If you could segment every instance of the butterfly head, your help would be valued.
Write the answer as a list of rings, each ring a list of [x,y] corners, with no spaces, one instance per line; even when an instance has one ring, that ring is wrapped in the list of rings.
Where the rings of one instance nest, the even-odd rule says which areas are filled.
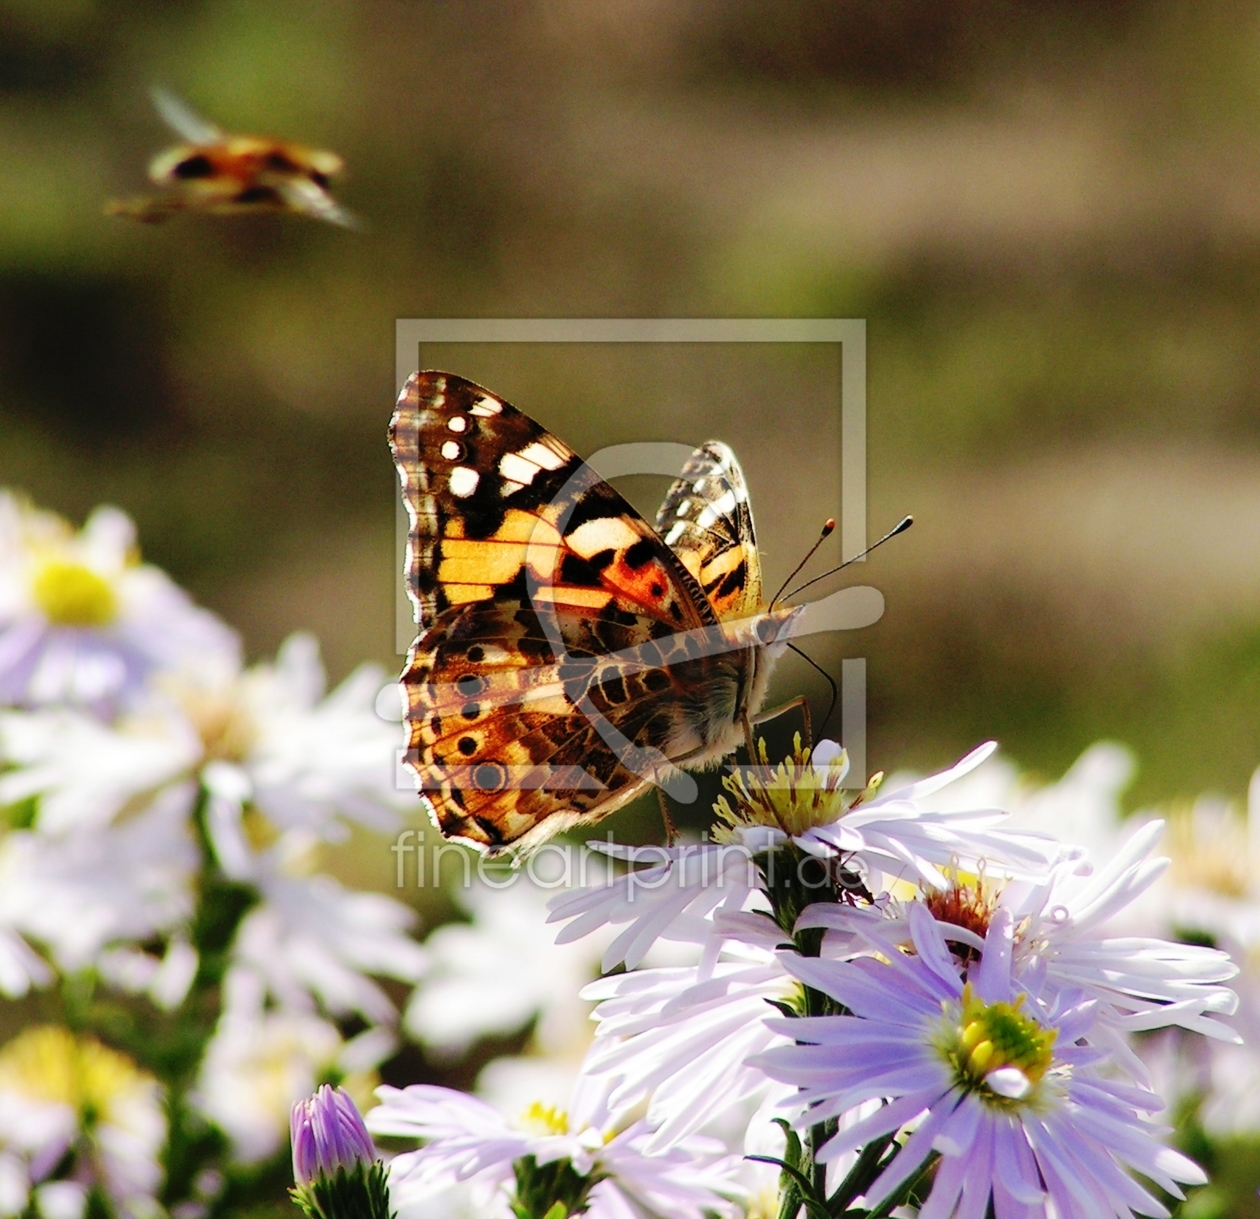
[[[751,642],[771,655],[777,657],[787,646],[796,629],[797,621],[804,610],[805,606],[786,606],[779,606],[771,609],[751,620],[750,626]]]

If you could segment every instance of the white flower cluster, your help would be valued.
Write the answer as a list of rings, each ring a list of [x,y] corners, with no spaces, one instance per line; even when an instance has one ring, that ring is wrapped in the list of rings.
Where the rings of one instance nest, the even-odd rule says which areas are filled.
[[[1111,817],[1128,762],[1115,748],[1098,747],[1057,787],[1030,794],[982,748],[939,776],[845,790],[846,757],[825,741],[777,766],[738,767],[727,780],[717,840],[653,850],[645,868],[633,849],[604,848],[632,866],[551,902],[567,950],[592,943],[609,975],[584,988],[598,1028],[578,1067],[568,1106],[513,1103],[514,1121],[481,1100],[430,1085],[382,1090],[367,1123],[377,1134],[421,1142],[393,1159],[389,1181],[403,1217],[435,1214],[620,1216],[726,1214],[884,1215],[909,1202],[930,1219],[993,1214],[999,1219],[1168,1215],[1167,1207],[1134,1173],[1173,1197],[1206,1179],[1150,1118],[1165,1106],[1141,1051],[1169,1032],[1234,1050],[1237,966],[1220,950],[1141,933],[1134,919],[1168,877],[1168,861],[1153,855],[1164,826],[1140,816],[1119,835],[1090,834],[1090,850],[1062,843],[1048,831],[1071,808]],[[668,940],[688,963],[656,964],[646,958]],[[463,956],[475,957],[476,925],[461,930]],[[496,1091],[494,1070],[482,1076],[483,1091]]]
[[[352,891],[320,871],[323,846],[343,841],[353,825],[390,831],[414,799],[395,782],[400,730],[373,709],[384,675],[366,665],[328,694],[316,642],[306,635],[290,637],[272,663],[244,669],[235,633],[136,555],[134,526],[118,509],[98,508],[81,531],[0,491],[0,992],[12,999],[45,987],[65,998],[98,993],[179,1017],[181,1028],[205,1027],[200,1061],[186,1064],[183,1094],[164,1098],[151,1075],[141,1087],[122,1069],[98,1071],[101,1094],[78,1099],[54,1080],[86,1055],[114,1054],[93,1042],[42,1045],[53,1080],[6,1062],[10,1047],[0,1048],[0,1216],[21,1213],[32,1193],[48,1219],[74,1219],[92,1185],[105,1189],[125,1212],[155,1208],[168,1111],[186,1124],[210,1121],[227,1137],[235,1163],[264,1160],[284,1146],[291,1104],[329,1076],[370,1088],[373,1069],[395,1048],[397,1012],[378,977],[415,985],[427,968],[410,907],[378,894]],[[132,1127],[149,1131],[121,1159],[108,1149],[127,1140],[93,1119],[124,1095]],[[220,1183],[207,1171],[196,1186],[209,1201]],[[90,1128],[91,1149],[69,1155]],[[145,1171],[121,1171],[140,1156]]]

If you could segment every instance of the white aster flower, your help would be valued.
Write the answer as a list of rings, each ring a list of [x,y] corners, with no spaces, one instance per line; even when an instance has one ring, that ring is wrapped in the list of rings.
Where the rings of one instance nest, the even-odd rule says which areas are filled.
[[[1199,935],[1206,934],[1239,947],[1248,958],[1260,964],[1260,769],[1251,779],[1246,811],[1230,801],[1207,796],[1196,800],[1190,808],[1175,809],[1168,814],[1168,848],[1173,861],[1156,893],[1163,925]]]
[[[155,1197],[163,1179],[159,1154],[166,1140],[166,1122],[159,1084],[124,1056],[88,1037],[77,1038],[63,1027],[45,1026],[26,1029],[0,1050],[0,1145],[10,1176],[15,1166],[21,1166],[20,1184],[27,1191],[42,1184],[42,1192],[83,1193],[94,1184],[103,1189],[122,1215],[142,1218],[160,1213]],[[63,1159],[73,1147],[74,1153],[67,1180],[49,1181],[50,1173],[63,1171]],[[10,1179],[6,1194],[21,1193]]]
[[[237,667],[240,647],[233,632],[207,611],[199,608],[157,568],[138,563],[133,522],[117,508],[98,507],[78,535],[53,514],[32,510],[8,492],[0,491],[0,705],[20,706],[77,705],[105,715],[141,693],[152,673],[175,670],[200,675]]]
[[[10,767],[0,772],[0,806],[38,802],[31,824],[44,835],[65,834],[110,823],[125,810],[133,812],[166,788],[183,783],[201,760],[203,745],[192,725],[173,708],[152,704],[145,712],[122,717],[107,725],[80,711],[60,709],[0,713],[0,759]],[[196,789],[184,784],[187,808],[191,811]]]
[[[343,840],[348,820],[376,829],[392,829],[411,798],[395,784],[395,754],[400,742],[400,727],[379,719],[372,706],[380,672],[365,665],[324,698],[324,674],[313,637],[298,634],[284,642],[275,665],[259,665],[244,674],[198,685],[172,678],[162,683],[163,694],[108,725],[72,710],[16,711],[0,714],[0,758],[10,764],[0,775],[0,805],[38,799],[37,829],[50,834],[108,822],[170,785],[195,777],[211,791],[208,825],[225,869],[245,880],[252,851],[249,834],[300,829],[330,841]],[[247,808],[264,818],[265,825],[243,826]]]
[[[694,1139],[662,1155],[649,1156],[642,1150],[646,1132],[641,1122],[621,1129],[606,1103],[605,1089],[589,1079],[579,1079],[568,1113],[535,1104],[515,1124],[477,1098],[448,1089],[424,1085],[376,1090],[382,1103],[365,1117],[373,1134],[425,1140],[424,1148],[396,1156],[389,1168],[390,1193],[404,1217],[422,1214],[428,1201],[458,1186],[471,1186],[492,1211],[513,1185],[526,1191],[554,1187],[559,1193],[530,1199],[537,1206],[563,1200],[571,1214],[580,1209],[592,1219],[640,1219],[647,1216],[675,1219],[705,1219],[706,1214],[734,1215],[730,1194],[737,1192],[734,1163],[714,1140]]]
[[[1163,830],[1161,821],[1138,826],[1105,869],[1093,876],[1082,876],[1074,863],[1061,863],[1044,884],[1009,883],[999,888],[983,880],[957,881],[945,890],[923,890],[919,899],[932,911],[957,957],[976,958],[982,952],[990,924],[998,909],[1008,910],[1015,921],[1014,969],[1043,1002],[1051,1005],[1067,992],[1082,992],[1098,1002],[1096,1022],[1126,1034],[1174,1025],[1225,1041],[1237,1041],[1237,1033],[1214,1016],[1234,1013],[1238,996],[1223,984],[1239,972],[1227,954],[1210,948],[1138,936],[1107,937],[1102,931],[1155,884],[1170,864],[1167,858],[1151,858]],[[908,916],[912,906],[892,901],[875,910],[818,904],[807,907],[796,928],[822,927],[841,934],[846,948],[856,933],[883,940],[892,952],[910,940]],[[1112,1050],[1124,1052],[1122,1039],[1111,1038]]]
[[[431,970],[410,1000],[403,1022],[410,1035],[440,1056],[457,1057],[482,1037],[513,1034],[534,1020],[533,1039],[541,1054],[558,1054],[588,1038],[590,1005],[578,996],[582,987],[599,975],[599,956],[608,937],[598,935],[577,943],[555,946],[546,926],[548,891],[530,881],[525,872],[513,872],[504,888],[474,884],[455,892],[472,919],[469,923],[451,922],[429,934],[424,946],[431,959]]]
[[[578,890],[553,900],[551,921],[567,921],[556,942],[567,943],[606,925],[626,925],[603,955],[605,971],[622,962],[632,969],[659,938],[698,941],[710,934],[706,926],[719,906],[729,912],[765,905],[758,895],[767,882],[758,861],[791,869],[806,855],[823,861],[834,883],[873,895],[900,879],[946,888],[945,866],[1016,878],[1043,879],[1066,850],[1046,834],[1003,830],[1006,813],[999,809],[937,810],[932,801],[937,792],[981,764],[997,748],[991,743],[974,751],[949,770],[885,794],[877,794],[878,778],[856,799],[842,785],[849,763],[837,744],[823,740],[814,752],[800,750],[778,767],[737,768],[724,782],[735,803],[722,798],[718,805],[725,841],[667,848],[597,848],[634,862],[655,858],[661,862],[628,873],[603,886]],[[780,849],[790,846],[796,851],[781,862]]]
[[[416,981],[423,969],[423,953],[405,932],[415,919],[409,909],[381,895],[351,894],[329,879],[306,876],[316,843],[345,837],[347,819],[378,827],[392,825],[411,797],[393,784],[397,726],[378,719],[373,708],[378,675],[363,668],[326,698],[316,644],[300,634],[285,642],[276,664],[199,686],[171,678],[163,683],[164,694],[106,724],[78,710],[60,708],[0,713],[0,803],[25,813],[31,827],[0,842],[0,866],[11,882],[0,891],[0,923],[48,945],[64,969],[80,968],[110,949],[105,976],[128,989],[148,987],[139,974],[151,970],[155,1002],[175,1002],[176,961],[158,977],[158,961],[118,955],[122,944],[172,930],[191,913],[191,881],[201,862],[191,830],[200,787],[205,793],[204,821],[218,861],[230,878],[251,883],[263,899],[244,921],[235,950],[242,961],[256,968],[277,998],[309,1009],[313,995],[331,1012],[393,1021],[393,1007],[367,972]],[[0,988],[22,989],[20,947],[10,940],[0,960]],[[28,982],[38,972],[27,958]]]
[[[1112,742],[1102,741],[1089,746],[1058,780],[1048,784],[1033,782],[1006,758],[996,754],[932,797],[935,807],[953,812],[975,807],[997,807],[1010,811],[1012,828],[1043,832],[1084,848],[1089,859],[1113,858],[1127,829],[1120,798],[1135,774],[1136,762],[1130,750]],[[889,788],[905,786],[918,776],[894,774],[888,781]]]
[[[959,1213],[983,1215],[991,1201],[997,1219],[1039,1216],[1073,1219],[1169,1214],[1125,1169],[1134,1169],[1179,1199],[1179,1183],[1202,1184],[1207,1178],[1193,1162],[1157,1141],[1160,1133],[1140,1115],[1164,1107],[1155,1093],[1105,1078],[1096,1069],[1100,1054],[1083,1043],[1094,1020],[1092,1001],[1065,1003],[1050,1012],[1035,1012],[1011,975],[1013,917],[1006,909],[994,913],[980,958],[964,983],[941,929],[925,906],[916,903],[909,913],[914,953],[836,962],[789,955],[786,967],[806,985],[825,993],[853,1014],[777,1020],[775,1025],[799,1044],[769,1050],[757,1060],[772,1077],[799,1087],[797,1124],[804,1129],[874,1100],[887,1102],[875,1113],[827,1140],[818,1155],[827,1162],[882,1136],[909,1129],[901,1150],[866,1191],[864,1205],[872,1208],[891,1198],[936,1151],[942,1159],[921,1215],[936,1219]]]
[[[376,830],[394,830],[402,810],[412,806],[412,793],[400,791],[396,782],[396,753],[401,744],[400,725],[382,720],[375,712],[375,698],[383,677],[377,666],[363,665],[330,694],[325,695],[325,676],[314,637],[298,633],[284,641],[274,665],[257,665],[231,685],[214,689],[180,689],[175,692],[200,730],[208,761],[201,775],[211,795],[206,821],[221,865],[236,879],[250,880],[254,852],[249,838],[265,827],[245,824],[247,809],[260,814],[273,833],[296,830],[312,833],[327,841],[345,840],[348,820]]]
[[[641,969],[607,977],[585,988],[583,997],[599,1001],[594,1014],[600,1025],[585,1068],[589,1074],[611,1077],[610,1105],[626,1112],[646,1106],[646,1122],[652,1133],[643,1146],[651,1154],[673,1146],[695,1133],[738,1115],[750,1137],[757,1138],[761,1123],[753,1120],[757,1106],[772,1106],[789,1092],[747,1061],[764,1050],[791,1042],[767,1023],[776,1003],[788,1003],[799,988],[774,951],[728,942],[719,961],[699,966]]]
[[[184,785],[162,791],[148,808],[118,823],[55,836],[17,830],[0,839],[0,925],[46,946],[58,966],[69,973],[97,962],[106,949],[123,942],[141,942],[173,932],[190,917],[193,906],[192,886],[200,860],[186,817],[192,796]]]
[[[345,1043],[334,1026],[311,1013],[264,1007],[264,988],[248,970],[231,969],[225,981],[224,1009],[204,1057],[192,1101],[198,1110],[222,1129],[231,1141],[235,1159],[249,1164],[267,1159],[288,1141],[291,1107],[333,1076],[361,1105],[370,1098],[374,1068],[393,1051],[394,1041],[377,1029]]]
[[[373,1024],[393,1024],[396,1014],[392,1001],[367,975],[379,975],[415,984],[427,970],[427,952],[407,933],[417,920],[411,908],[380,894],[350,891],[328,876],[288,876],[278,872],[257,879],[262,901],[244,918],[232,947],[234,965],[253,971],[279,1005],[297,1010],[310,1009],[315,998],[329,1014],[341,1017],[356,1013]]]

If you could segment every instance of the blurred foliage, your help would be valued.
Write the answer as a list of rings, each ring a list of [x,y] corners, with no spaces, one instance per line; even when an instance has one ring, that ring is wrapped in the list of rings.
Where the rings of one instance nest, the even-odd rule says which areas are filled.
[[[1142,759],[1136,803],[1218,788],[1240,795],[1260,755],[1255,719],[1260,589],[1260,149],[1260,6],[1254,3],[845,0],[836,3],[669,0],[462,2],[223,0],[141,5],[133,0],[2,0],[0,33],[0,479],[77,518],[104,499],[135,514],[148,555],[242,628],[255,655],[300,625],[319,631],[336,676],[367,655],[392,665],[394,483],[382,437],[393,394],[393,324],[396,316],[856,316],[868,318],[871,528],[913,509],[920,523],[862,573],[888,593],[886,618],[857,637],[819,641],[813,654],[834,672],[843,653],[870,658],[871,765],[934,765],[993,735],[1022,763],[1055,774],[1099,734],[1133,743]],[[169,142],[147,100],[151,83],[167,85],[228,130],[268,132],[339,150],[349,166],[339,197],[371,222],[363,234],[286,218],[182,218],[153,227],[101,215],[104,199],[143,189],[146,159]],[[497,352],[502,377],[554,430],[589,448],[640,434],[700,441],[702,426],[739,439],[751,467],[798,472],[807,459],[789,422],[807,400],[794,371],[751,374],[739,403],[709,393],[711,363],[675,369],[646,397],[621,357],[542,377],[525,353]],[[753,479],[771,571],[787,570],[836,502],[838,475]],[[802,666],[779,685],[805,684],[821,709],[825,686]]]

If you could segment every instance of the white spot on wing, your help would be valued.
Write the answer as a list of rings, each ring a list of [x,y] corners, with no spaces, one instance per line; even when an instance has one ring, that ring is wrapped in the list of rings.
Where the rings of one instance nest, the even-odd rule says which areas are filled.
[[[566,458],[542,442],[534,441],[521,451],[520,456],[525,460],[533,463],[537,466],[549,470],[555,470],[561,467],[565,462]]]
[[[531,483],[539,469],[538,465],[527,459],[522,454],[512,453],[506,453],[501,459],[499,465],[499,472],[506,479],[525,485]]]
[[[703,528],[712,524],[717,520],[733,512],[738,501],[733,491],[729,490],[711,504],[707,506],[697,519],[697,524]]]
[[[585,522],[565,538],[576,553],[585,559],[603,550],[627,548],[639,540],[640,536],[626,521],[618,517],[605,517]]]
[[[452,417],[448,422],[447,426],[450,431],[457,433],[463,433],[467,428],[468,424],[467,419],[463,416],[458,415]]]
[[[673,546],[685,532],[688,526],[686,522],[678,521],[673,525],[664,538],[667,545]]]
[[[468,467],[459,466],[454,468],[451,472],[449,483],[451,493],[457,497],[463,498],[472,495],[478,486],[480,476],[478,472]]]
[[[448,440],[442,444],[440,451],[443,457],[449,460],[456,460],[461,456],[462,448],[458,442],[452,440]]]
[[[684,499],[677,504],[676,513],[677,517],[684,517],[688,515],[692,507],[692,501],[688,499]]]
[[[498,415],[502,410],[502,404],[491,398],[484,396],[471,406],[470,411],[474,416],[489,417]]]

